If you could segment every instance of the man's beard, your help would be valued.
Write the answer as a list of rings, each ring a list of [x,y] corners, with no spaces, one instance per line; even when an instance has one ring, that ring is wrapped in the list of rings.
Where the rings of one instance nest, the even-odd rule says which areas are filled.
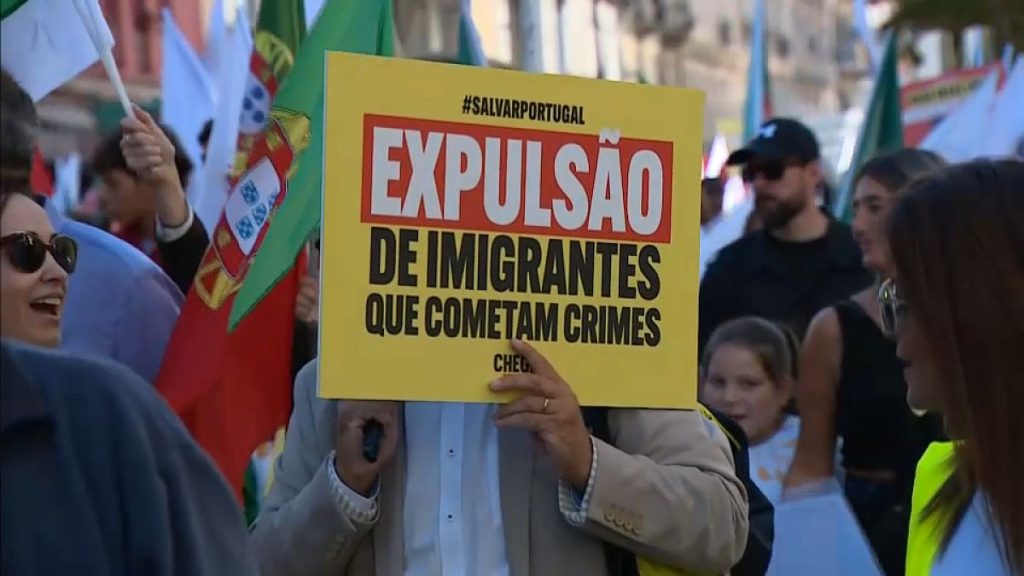
[[[798,214],[804,209],[804,203],[801,198],[778,199],[769,199],[759,196],[755,196],[755,210],[758,216],[762,219],[765,229],[772,231],[785,227]]]

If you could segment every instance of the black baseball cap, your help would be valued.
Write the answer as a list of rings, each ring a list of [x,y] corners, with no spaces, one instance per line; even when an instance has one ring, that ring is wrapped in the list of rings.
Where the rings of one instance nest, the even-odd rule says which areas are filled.
[[[744,147],[733,152],[728,158],[726,164],[730,165],[746,164],[755,159],[774,160],[796,160],[807,163],[817,160],[820,156],[819,144],[814,134],[806,125],[792,118],[774,118],[761,125],[753,139]]]

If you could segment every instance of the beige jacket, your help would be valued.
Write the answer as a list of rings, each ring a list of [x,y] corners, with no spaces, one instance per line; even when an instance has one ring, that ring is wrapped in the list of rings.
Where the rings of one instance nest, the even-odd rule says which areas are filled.
[[[603,539],[622,546],[652,560],[705,573],[724,573],[739,559],[745,547],[748,527],[746,493],[734,473],[729,444],[719,430],[696,411],[611,410],[608,422],[615,446],[594,439],[599,460],[586,523],[580,528],[572,527],[558,510],[558,478],[551,464],[536,450],[530,433],[520,430],[499,432],[499,460],[502,516],[507,556],[512,576],[601,576],[605,574]],[[315,360],[300,371],[295,384],[294,405],[283,454],[276,460],[274,481],[260,516],[250,532],[262,576],[403,576],[403,510],[406,457],[402,446],[381,479],[376,523],[363,525],[344,514],[332,488],[324,461],[334,448],[336,402],[318,398]]]

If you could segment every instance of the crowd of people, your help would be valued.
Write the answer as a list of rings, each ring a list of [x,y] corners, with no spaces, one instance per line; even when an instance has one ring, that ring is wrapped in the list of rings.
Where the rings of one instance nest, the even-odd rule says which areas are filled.
[[[772,510],[817,494],[843,495],[885,575],[1024,574],[1024,444],[1016,418],[1024,391],[1024,161],[1008,159],[949,165],[933,153],[908,149],[873,157],[856,173],[852,223],[838,222],[823,206],[824,175],[817,137],[797,119],[771,118],[748,144],[728,157],[755,194],[755,213],[744,236],[718,253],[699,286],[699,411],[581,408],[569,383],[538,347],[515,340],[510,346],[527,360],[533,372],[502,376],[490,388],[516,397],[506,404],[413,403],[329,400],[317,397],[316,277],[305,281],[296,303],[294,402],[284,444],[258,516],[246,519],[225,479],[153,388],[165,348],[210,239],[185,195],[192,167],[175,135],[139,108],[99,145],[91,161],[110,225],[105,230],[71,218],[31,191],[29,176],[38,122],[32,100],[6,72],[0,76],[0,329],[2,340],[2,570],[4,574],[516,575],[765,574],[773,551]],[[721,209],[721,184],[711,180],[702,185],[702,225]],[[379,451],[368,453],[364,436],[371,422],[381,427]]]

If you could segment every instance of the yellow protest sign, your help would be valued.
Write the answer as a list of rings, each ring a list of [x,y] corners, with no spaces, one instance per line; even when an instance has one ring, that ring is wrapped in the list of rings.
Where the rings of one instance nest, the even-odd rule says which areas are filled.
[[[336,53],[327,54],[322,241],[320,396],[333,398],[481,402],[497,400],[486,385],[501,374],[530,369],[508,346],[513,337],[529,341],[548,358],[585,405],[688,408],[696,406],[699,191],[703,93],[697,91]]]

